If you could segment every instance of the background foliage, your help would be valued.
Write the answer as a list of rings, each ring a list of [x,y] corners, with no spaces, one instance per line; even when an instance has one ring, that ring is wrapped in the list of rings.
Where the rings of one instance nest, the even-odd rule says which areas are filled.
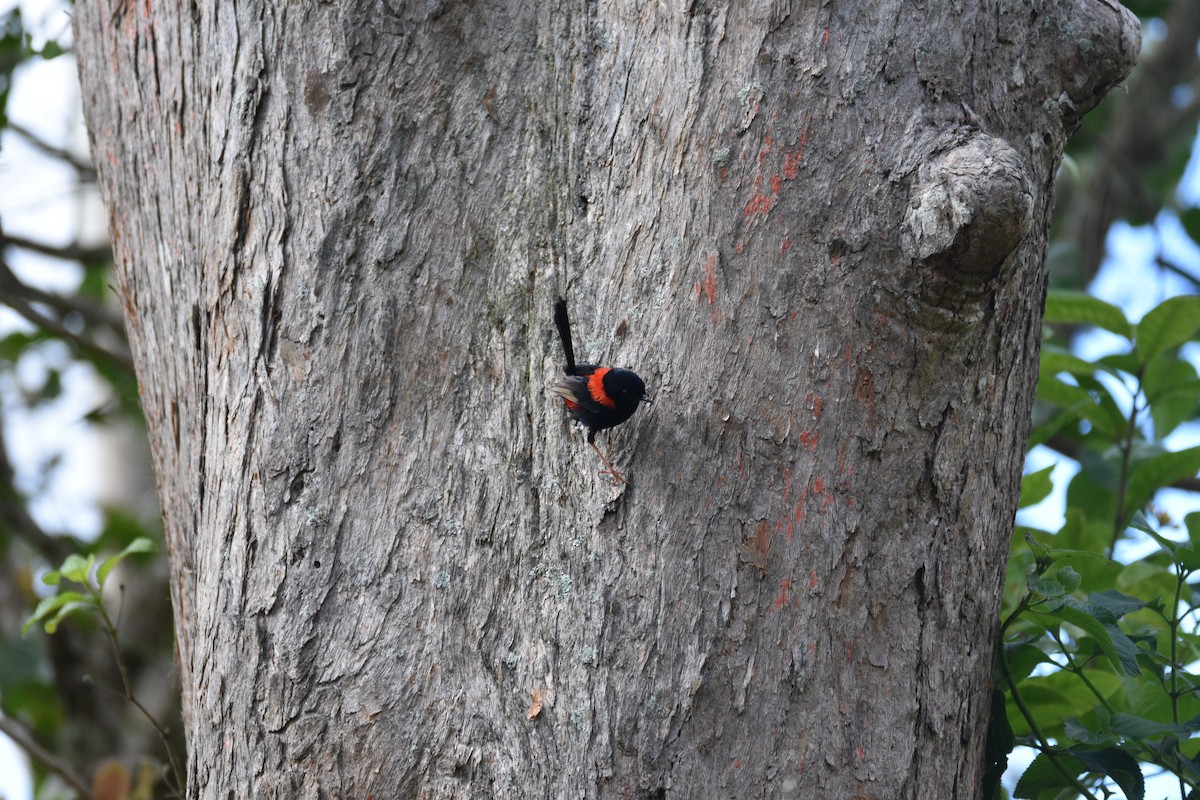
[[[1200,346],[1200,182],[1195,155],[1200,106],[1200,16],[1188,0],[1126,2],[1142,19],[1146,47],[1137,70],[1087,120],[1071,145],[1060,179],[1049,259],[1052,287],[1021,522],[1014,537],[1002,618],[985,795],[1027,798],[1146,797],[1149,778],[1154,796],[1200,797],[1200,658],[1200,511],[1200,446]],[[161,540],[133,374],[118,305],[109,287],[110,247],[87,239],[84,224],[67,225],[55,235],[5,229],[6,217],[21,217],[11,182],[0,195],[0,351],[0,728],[31,757],[37,797],[147,798],[178,793],[178,699],[163,558],[143,555],[145,539]],[[11,154],[37,152],[68,176],[59,192],[94,196],[94,172],[67,135],[54,142],[7,112],[14,88],[48,59],[71,59],[66,7],[31,25],[18,9],[0,13],[0,179],[11,169]],[[120,501],[91,501],[90,515],[58,514],[47,499],[79,446],[99,440],[127,454],[91,468],[131,491],[110,493]],[[55,633],[20,629],[38,610]],[[58,601],[42,576],[73,584]],[[118,565],[105,555],[131,555]]]

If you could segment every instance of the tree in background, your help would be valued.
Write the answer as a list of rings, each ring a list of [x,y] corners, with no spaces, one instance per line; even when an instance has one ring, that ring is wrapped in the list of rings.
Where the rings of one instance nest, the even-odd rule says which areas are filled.
[[[123,701],[122,675],[96,616],[72,618],[51,637],[36,631],[22,637],[22,625],[39,603],[40,576],[79,549],[119,552],[141,535],[161,536],[142,421],[121,312],[110,289],[111,248],[87,236],[83,217],[95,192],[95,174],[88,159],[73,148],[67,108],[60,136],[46,119],[29,117],[28,84],[38,73],[71,57],[54,37],[71,26],[64,11],[31,26],[18,8],[0,16],[0,121],[6,165],[0,177],[4,189],[0,217],[0,299],[9,310],[0,337],[0,667],[0,729],[33,755],[40,796],[52,796],[64,783],[96,790],[104,798],[164,758],[156,733],[134,706]],[[178,681],[174,663],[165,565],[156,561],[150,569],[118,570],[110,584],[109,606],[119,623],[124,664],[141,703],[167,722],[178,717]],[[51,495],[46,488],[64,486],[63,470],[80,470],[104,474],[95,483],[105,499],[92,520],[73,512],[83,504],[69,484]],[[46,204],[58,210],[59,228],[49,233],[21,226],[26,204]],[[28,183],[16,182],[26,171],[14,158],[47,162],[49,177]],[[83,458],[59,449],[58,441],[103,445],[99,460]],[[26,83],[26,111],[9,114],[21,80]],[[170,725],[181,750],[182,725]]]
[[[519,564],[512,570],[513,580],[519,580],[527,571],[536,579],[530,582],[533,587],[551,587],[556,593],[561,592],[563,597],[568,598],[567,603],[572,602],[571,598],[578,598],[581,587],[577,582],[581,580],[578,572],[563,568],[563,564],[572,565],[568,555],[559,554],[557,560],[550,558],[540,558],[529,564]],[[763,546],[770,541],[771,531],[767,532],[766,539],[760,538],[761,527],[754,527],[752,536],[747,537],[745,542],[740,551],[739,555],[744,565],[742,569],[750,574],[762,571],[762,587],[763,599],[767,606],[772,609],[781,596],[784,600],[784,607],[791,608],[792,598],[786,590],[780,592],[781,584],[777,581],[770,581],[771,576],[766,574],[771,568],[765,560],[767,553],[763,553]],[[539,719],[545,720],[543,706],[553,708],[553,702],[557,699],[561,711],[566,714],[568,723],[577,723],[583,731],[602,730],[603,727],[592,718],[587,718],[586,713],[580,714],[577,721],[575,712],[583,706],[562,710],[561,707],[563,700],[555,697],[553,693],[547,695],[545,690],[554,688],[542,685],[540,698],[531,696],[525,699],[526,704],[521,711],[525,713],[533,713],[536,705],[536,713],[531,724],[537,724]],[[711,271],[707,265],[701,275],[703,280],[698,281],[699,299],[703,302],[710,302],[714,298],[708,294],[710,289],[715,291],[725,285],[717,280],[731,280],[724,277],[729,265],[719,259],[712,263]],[[9,715],[19,720],[30,719],[28,708],[13,707],[13,697],[21,697],[23,692],[27,692],[27,696],[31,696],[36,692],[28,692],[24,685],[14,689],[11,684],[0,686],[3,693],[4,708]],[[64,717],[70,718],[72,713],[68,710],[55,711],[57,718],[53,724],[39,726],[38,733],[44,743],[60,746],[64,741],[63,730],[54,728]],[[489,86],[483,86],[478,99],[484,114],[494,121],[499,122],[500,113],[496,110],[497,104],[497,96],[504,96],[497,90],[493,91]],[[1183,23],[1177,23],[1169,13],[1172,8],[1144,7],[1137,10],[1147,18],[1157,15],[1165,15],[1168,20],[1168,31],[1172,32],[1181,29]],[[451,580],[457,576],[453,568],[443,570],[433,570],[425,577],[436,589],[440,583],[446,583],[441,589],[449,589]],[[714,151],[714,163],[718,169],[725,169],[727,165],[720,163],[734,156],[742,146],[739,139],[735,139],[728,152],[720,148]],[[630,540],[628,536],[623,540],[605,542],[605,547],[593,553],[591,549],[587,550],[598,558],[607,558],[616,557],[609,552],[609,548],[616,551],[620,551],[620,544],[630,547]],[[1115,111],[1106,112],[1102,109],[1099,113],[1100,121],[1096,138],[1111,128],[1115,129],[1114,124],[1118,118]],[[302,491],[307,474],[301,471],[296,474],[289,472],[284,473],[289,483],[289,488],[294,488],[298,493]],[[1023,589],[1027,588],[1027,581],[1026,574],[1023,569],[1024,564],[1020,564],[1015,574],[1017,578],[1011,581],[1009,585],[1011,592],[1017,591],[1011,587],[1019,585]],[[64,750],[63,751],[74,763],[82,768],[93,756]],[[443,533],[442,548],[452,547],[456,541],[454,526],[450,525]],[[26,611],[13,614],[14,619],[18,625],[21,618],[32,609],[32,596],[27,594],[20,600]],[[694,449],[702,450],[704,449],[681,434],[680,441],[676,443],[678,450],[687,451]],[[116,550],[127,544],[132,537],[127,535],[116,540],[103,543],[105,549]],[[1088,166],[1086,156],[1082,153],[1075,153],[1075,160],[1081,175],[1085,175]],[[755,121],[755,114],[751,113],[751,109],[757,109],[757,100],[746,104],[747,113],[750,125],[761,124],[761,119]],[[56,565],[65,550],[53,555],[43,554],[44,563],[48,565]],[[1176,134],[1182,130],[1188,135],[1194,134],[1194,117],[1189,131],[1187,122],[1180,122],[1174,130]],[[322,94],[316,85],[311,96],[306,91],[305,96],[306,102],[315,102],[321,100]],[[1099,195],[1092,192],[1078,192],[1078,199],[1089,202],[1095,201]],[[56,331],[49,327],[40,335],[61,336],[66,333],[70,333],[69,329]],[[479,768],[472,760],[471,752],[466,752],[467,765],[463,768],[468,771]],[[1179,163],[1173,183],[1168,177],[1162,184],[1173,186],[1178,183],[1178,176],[1182,169],[1182,163]],[[34,640],[35,644],[53,644],[54,640],[63,636],[63,629],[58,634],[46,640]],[[515,648],[509,651],[514,662],[526,657],[526,653],[520,652]],[[1070,438],[1060,428],[1059,432],[1062,436],[1061,444],[1063,449],[1068,449]],[[748,100],[754,97],[759,89],[749,85],[745,92]],[[567,468],[562,464],[557,464],[552,471],[542,466],[544,472],[556,474],[562,469]],[[111,747],[111,740],[95,748],[92,752],[111,752],[111,750],[104,750],[105,746]],[[786,179],[788,174],[786,162],[781,162],[781,168],[779,174]],[[770,202],[771,195],[768,182],[768,191],[762,192],[763,202]],[[644,555],[648,552],[652,556],[662,558],[661,554],[656,553],[652,549],[648,551],[634,550]],[[802,489],[797,489],[792,499],[800,503]],[[278,344],[286,350],[296,344],[284,341]],[[657,656],[649,663],[656,664],[655,669],[665,669],[659,662]],[[585,659],[584,666],[594,669],[600,668]],[[1015,559],[1028,558],[1019,548]],[[752,679],[751,671],[747,670],[741,674],[748,680]],[[120,708],[118,703],[111,702],[107,710]],[[508,666],[508,659],[502,659],[502,667],[510,669],[516,669]],[[565,176],[560,178],[564,185],[570,185],[570,180]],[[1169,197],[1169,190],[1163,190],[1158,194],[1162,197]],[[386,138],[400,148],[400,145],[395,137]],[[629,758],[628,754],[622,754],[616,761],[622,761]],[[529,336],[540,337],[541,333],[530,330]],[[78,352],[84,352],[87,346],[81,346],[76,341],[75,346],[80,348]],[[1018,734],[1026,735],[1027,731],[1018,729],[1021,723],[1017,722]],[[11,549],[11,545],[6,532],[5,546]],[[1145,80],[1140,73],[1135,73],[1135,80]],[[646,262],[650,264],[657,263],[652,255]],[[599,245],[594,242],[587,246],[595,250]],[[103,652],[99,646],[91,648],[93,652]],[[1010,718],[1016,719],[1016,710],[1010,712]],[[26,558],[27,554],[18,552],[19,558]],[[786,484],[780,483],[776,488],[782,490]],[[379,247],[379,242],[371,243],[370,247]],[[1059,263],[1059,259],[1051,259],[1052,265]],[[625,438],[626,447],[629,448],[630,438]],[[5,642],[6,648],[12,646],[11,640]],[[8,608],[18,608],[22,607],[14,603]],[[547,659],[551,656],[543,654],[538,658]],[[471,400],[466,396],[457,396],[462,400]],[[786,541],[787,527],[782,530]],[[1119,92],[1114,98],[1119,101],[1121,97]],[[530,686],[531,693],[539,687]],[[661,231],[655,231],[655,236],[661,236]],[[630,559],[632,555],[625,555],[622,559]],[[682,393],[683,389],[677,386],[676,391]],[[580,538],[580,547],[584,544],[585,540]],[[586,209],[589,203],[585,203],[581,208]],[[1194,49],[1195,36],[1193,33],[1192,40]],[[103,286],[105,280],[101,279],[99,285]],[[1055,247],[1052,252],[1059,252],[1059,248]],[[624,524],[627,528],[630,523],[626,520]],[[398,185],[404,185],[404,181],[398,181]],[[636,613],[636,609],[631,609],[629,613]],[[1110,218],[1119,218],[1119,213]],[[587,320],[587,312],[584,312],[584,319]],[[593,321],[598,324],[602,321],[598,319]],[[634,558],[629,564],[637,563]],[[793,590],[790,594],[794,596],[797,593]],[[547,191],[553,189],[553,181],[550,187]],[[35,307],[46,308],[44,304]],[[406,246],[414,246],[410,241]],[[506,469],[497,465],[496,469]],[[72,549],[76,546],[72,544],[68,549]],[[449,659],[447,663],[452,663],[454,659]],[[573,601],[583,603],[582,599]],[[324,102],[329,102],[330,98],[326,98]],[[294,358],[296,354],[292,353],[290,357]],[[1107,223],[1102,230],[1107,230]],[[1074,454],[1080,455],[1077,449]],[[1048,712],[1054,713],[1051,707]],[[792,522],[800,522],[794,518]],[[585,647],[584,655],[588,654]],[[1161,85],[1161,80],[1155,86]],[[1056,225],[1056,231],[1061,229]],[[573,261],[578,256],[572,256]],[[468,437],[464,442],[470,442]],[[1024,651],[1027,657],[1029,651]],[[766,158],[771,157],[768,152]],[[577,487],[572,491],[579,491]],[[103,741],[99,737],[96,741]],[[648,568],[642,565],[641,569]],[[340,596],[336,591],[335,596]],[[378,158],[384,158],[381,154]],[[580,214],[586,213],[580,210]],[[1079,281],[1078,276],[1074,280]],[[489,303],[484,307],[490,307]],[[631,326],[634,320],[630,320]],[[1018,601],[1014,599],[1014,605]],[[1085,141],[1085,146],[1089,143]],[[296,482],[298,477],[300,482]],[[590,487],[588,491],[593,491]],[[6,653],[11,651],[6,649]]]

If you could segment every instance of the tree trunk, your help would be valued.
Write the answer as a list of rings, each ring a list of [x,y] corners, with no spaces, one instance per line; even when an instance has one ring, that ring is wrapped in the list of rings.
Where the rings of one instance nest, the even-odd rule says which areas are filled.
[[[1130,69],[1138,50],[1137,21],[1113,1],[917,3],[901,0],[758,5],[428,2],[161,4],[103,0],[77,5],[79,66],[163,498],[184,696],[191,797],[970,797],[978,791],[996,621],[1036,374],[1052,177],[1078,118]],[[580,357],[638,370],[657,403],[599,439],[631,482],[614,485],[546,387],[562,373],[550,307],[557,292],[569,298]]]

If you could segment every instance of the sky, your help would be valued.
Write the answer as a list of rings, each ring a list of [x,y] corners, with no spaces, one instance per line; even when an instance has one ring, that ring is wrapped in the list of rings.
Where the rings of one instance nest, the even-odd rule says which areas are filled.
[[[79,420],[105,398],[85,364],[65,371],[63,401],[31,417],[6,399],[23,384],[37,385],[47,364],[29,363],[15,385],[0,383],[0,394],[11,457],[20,476],[50,476],[36,485],[22,485],[22,490],[39,492],[33,514],[49,530],[68,530],[86,538],[97,533],[102,519],[96,502],[104,491],[97,467],[105,442],[96,439]],[[105,216],[94,192],[78,193],[74,172],[32,150],[23,140],[7,132],[0,144],[0,218],[8,232],[66,244],[80,232],[87,241],[103,241]],[[1134,320],[1165,298],[1187,289],[1182,280],[1154,267],[1154,256],[1160,246],[1175,261],[1200,274],[1200,251],[1178,232],[1178,224],[1167,214],[1153,230],[1117,224],[1109,235],[1109,257],[1091,288],[1094,294],[1119,306]],[[74,60],[68,55],[48,62],[33,61],[17,76],[9,104],[10,117],[50,141],[60,143],[82,155],[86,154]],[[1058,461],[1054,476],[1056,493],[1031,512],[1023,512],[1021,522],[1054,530],[1061,518],[1065,485],[1076,469],[1042,448],[1030,455],[1029,471]],[[80,280],[77,268],[52,259],[12,253],[11,264],[22,278],[45,289],[72,291]],[[57,0],[25,0],[19,3],[27,26],[69,44],[70,26],[66,4]],[[0,800],[30,800],[31,788],[23,756],[6,738],[0,735]],[[1179,199],[1200,206],[1200,160],[1195,149]],[[1196,498],[1181,492],[1164,492],[1159,500],[1177,519],[1196,508]],[[1100,332],[1081,341],[1084,358],[1110,353],[1117,342]],[[27,325],[10,310],[0,307],[0,336]],[[1178,432],[1173,447],[1200,441],[1200,432],[1194,424]],[[46,462],[62,453],[62,463],[47,473]],[[19,4],[13,0],[0,0],[0,14]],[[1200,348],[1195,348],[1190,359],[1200,364]],[[32,43],[39,47],[46,37],[41,34]],[[71,363],[64,348],[60,363]]]

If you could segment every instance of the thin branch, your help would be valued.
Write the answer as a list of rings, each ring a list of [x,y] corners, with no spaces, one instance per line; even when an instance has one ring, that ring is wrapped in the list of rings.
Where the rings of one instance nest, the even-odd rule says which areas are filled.
[[[69,261],[78,261],[94,264],[105,263],[111,261],[113,256],[111,245],[107,244],[94,247],[86,247],[78,245],[57,246],[24,237],[5,234],[0,234],[0,246],[14,246],[51,257]]]
[[[1059,434],[1051,437],[1043,444],[1054,451],[1075,461],[1079,461],[1084,449],[1082,445],[1066,436]],[[1195,493],[1200,493],[1200,477],[1184,477],[1169,484],[1170,488],[1174,488]]]
[[[30,731],[12,719],[0,717],[0,731],[7,735],[18,746],[28,754],[30,758],[61,778],[84,798],[90,797],[91,793],[86,783],[70,766],[38,744]]]
[[[1181,266],[1169,260],[1160,253],[1156,255],[1155,261],[1158,265],[1165,270],[1174,274],[1191,284],[1195,290],[1200,290],[1200,278],[1192,274]]]
[[[109,349],[88,338],[72,332],[59,322],[40,313],[22,298],[12,295],[0,296],[0,300],[34,325],[75,344],[82,349],[111,361],[131,371],[134,367],[132,357],[129,353]]]
[[[77,313],[92,325],[101,325],[110,329],[122,339],[126,338],[123,317],[102,304],[85,297],[71,297],[49,292],[28,285],[19,280],[0,256],[0,302],[4,302],[5,298],[10,294],[19,296],[31,302],[49,306],[64,316],[70,313]]]
[[[80,158],[69,150],[53,145],[23,126],[10,120],[7,126],[8,130],[18,135],[34,148],[47,155],[71,166],[86,180],[94,181],[96,176],[95,168],[91,162]]]
[[[29,290],[18,279],[0,255],[0,302],[4,303],[34,325],[70,342],[91,353],[100,356],[128,369],[133,370],[132,356],[126,351],[111,350],[88,337],[83,336],[70,330],[58,320],[41,313],[31,305],[25,296]]]
[[[117,628],[105,609],[99,589],[89,586],[89,590],[92,594],[115,658],[125,694],[125,699],[134,706],[151,725],[158,735],[165,749],[170,767],[176,783],[175,787],[181,794],[185,786],[183,772],[170,740],[169,732],[143,704],[134,692],[132,680],[128,665],[120,648]]]
[[[1038,744],[1038,749],[1079,795],[1092,800],[1098,800],[1077,777],[1059,758],[1059,751],[1051,744],[1041,730],[1034,715],[1025,702],[1011,673],[1011,667],[1001,645],[999,653],[1002,665],[1003,677],[1009,688],[1009,693],[1024,718]]]

